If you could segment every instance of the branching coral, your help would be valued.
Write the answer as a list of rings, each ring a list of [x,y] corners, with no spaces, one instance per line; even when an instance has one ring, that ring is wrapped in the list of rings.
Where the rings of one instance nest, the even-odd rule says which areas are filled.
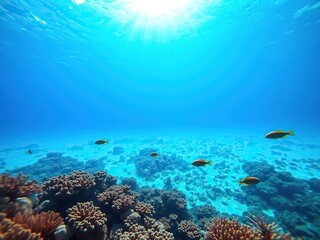
[[[105,191],[99,194],[98,195],[98,200],[104,204],[105,206],[110,207],[110,205],[113,210],[119,211],[123,211],[128,209],[134,205],[136,201],[137,195],[135,192],[131,191],[129,186],[125,185],[121,185],[119,186],[113,186],[109,188]]]
[[[186,209],[187,204],[185,194],[180,191],[174,189],[169,191],[165,190],[156,189],[148,188],[143,188],[140,192],[139,199],[140,201],[151,204],[155,209],[155,213],[154,217],[158,219],[162,217],[167,217],[171,214],[176,214],[181,219],[188,219],[187,208]]]
[[[41,192],[41,186],[36,183],[36,181],[32,180],[33,181],[28,181],[28,177],[21,174],[19,174],[15,177],[13,177],[6,173],[4,173],[0,175],[0,196],[5,197],[9,197],[10,199],[8,200],[12,201],[16,198],[21,197],[26,197],[32,194],[38,193]]]
[[[103,225],[105,225],[105,223],[106,219],[105,214],[100,211],[99,207],[95,207],[92,202],[84,202],[82,203],[78,203],[71,208],[68,209],[68,215],[66,219],[72,227],[78,231],[87,232],[93,231],[97,229],[102,229]]]
[[[43,240],[40,235],[39,233],[32,233],[30,229],[26,229],[21,225],[16,223],[9,219],[5,218],[4,214],[0,214],[0,239],[3,240]]]
[[[184,220],[178,224],[178,228],[179,234],[180,239],[189,240],[199,240],[202,236],[198,227],[193,222]]]
[[[249,240],[261,240],[263,239],[259,232],[256,231],[248,226],[240,224],[237,220],[231,220],[224,218],[221,218],[217,219],[213,219],[211,223],[207,225],[208,231],[207,231],[205,236],[205,240],[238,240],[242,239]]]
[[[152,217],[154,213],[155,213],[154,208],[151,204],[144,203],[142,202],[138,202],[135,207],[135,211],[139,213],[142,217],[149,216],[147,217]]]
[[[95,179],[95,183],[99,185],[101,185],[105,180],[107,176],[107,172],[103,170],[101,171],[99,171],[93,174],[93,175]]]
[[[174,214],[170,214],[168,218],[164,217],[160,218],[158,221],[162,223],[165,229],[173,233],[174,235],[177,234],[178,230],[178,216]]]
[[[117,231],[114,239],[117,240],[129,240],[133,239],[158,240],[172,240],[174,239],[173,234],[168,232],[163,228],[162,224],[149,217],[145,217],[145,221],[144,226],[137,224],[133,224],[129,226],[127,231],[123,232],[120,230]]]
[[[268,240],[287,239],[291,239],[289,234],[282,235],[280,232],[280,230],[277,224],[273,222],[268,224],[262,216],[257,217],[251,214],[248,214],[251,216],[247,216],[247,218],[250,222],[250,226],[251,226],[259,231],[261,235],[263,240]]]
[[[95,177],[92,175],[84,171],[75,171],[68,175],[62,175],[52,178],[45,182],[43,187],[44,189],[44,193],[47,195],[53,195],[57,197],[64,197],[70,195],[78,194],[80,191],[89,189],[95,186]]]
[[[50,212],[42,212],[39,214],[32,215],[30,214],[17,213],[13,218],[14,222],[19,224],[25,228],[25,229],[29,229],[34,233],[40,233],[42,238],[48,238],[57,228],[57,227],[63,223],[63,219],[60,216],[60,214],[52,211],[48,211]]]

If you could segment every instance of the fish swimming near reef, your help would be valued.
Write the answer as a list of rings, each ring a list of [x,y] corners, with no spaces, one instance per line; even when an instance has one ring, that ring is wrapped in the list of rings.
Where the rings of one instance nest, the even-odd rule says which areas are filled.
[[[244,186],[246,186],[256,184],[260,182],[260,179],[256,177],[248,176],[250,177],[243,178],[242,180],[238,180],[239,184],[240,185],[244,184]]]
[[[283,138],[287,136],[287,135],[294,136],[294,134],[293,130],[289,131],[278,130],[270,132],[265,135],[265,138],[274,139]]]
[[[95,141],[95,144],[100,145],[104,144],[108,144],[110,142],[107,140],[101,140],[103,139]]]
[[[30,154],[31,155],[33,153],[31,149],[28,149],[26,152],[26,154]]]
[[[192,165],[197,167],[209,165],[211,166],[211,161],[207,161],[203,159],[199,159],[195,160],[193,163],[192,161]]]
[[[159,154],[155,152],[151,152],[150,155],[150,156],[155,157],[159,156],[161,154]]]

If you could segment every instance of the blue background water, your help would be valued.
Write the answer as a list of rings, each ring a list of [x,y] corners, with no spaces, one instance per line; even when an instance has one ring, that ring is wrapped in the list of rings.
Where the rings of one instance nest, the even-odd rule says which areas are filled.
[[[137,27],[137,17],[121,22],[121,6],[116,5],[118,1],[89,1],[79,6],[70,1],[1,1],[0,3],[0,77],[1,81],[0,94],[0,131],[5,132],[33,132],[38,131],[88,129],[186,128],[198,128],[221,127],[238,128],[255,127],[295,129],[318,129],[320,120],[320,73],[320,1],[253,1],[196,1],[189,20],[179,17],[163,28],[151,25]]]

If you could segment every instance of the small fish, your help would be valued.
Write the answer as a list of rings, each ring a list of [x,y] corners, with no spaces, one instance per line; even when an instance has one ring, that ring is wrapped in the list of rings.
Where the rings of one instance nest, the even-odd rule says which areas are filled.
[[[293,130],[289,131],[278,130],[274,131],[273,131],[266,134],[265,138],[274,139],[283,138],[287,136],[287,135],[294,136],[294,134]]]
[[[255,177],[254,177],[251,176],[247,177],[241,180],[238,180],[239,184],[240,185],[244,184],[244,186],[247,186],[251,184],[256,184],[260,182],[260,179]]]
[[[150,156],[155,157],[159,156],[161,154],[159,154],[155,152],[151,152],[150,155]]]
[[[110,142],[107,140],[99,140],[95,141],[95,144],[100,145],[104,144],[108,144]]]
[[[199,159],[195,160],[193,163],[192,161],[192,165],[197,167],[209,165],[211,166],[211,161],[207,161],[203,159]]]
[[[28,149],[26,153],[31,155],[33,153],[31,149]]]

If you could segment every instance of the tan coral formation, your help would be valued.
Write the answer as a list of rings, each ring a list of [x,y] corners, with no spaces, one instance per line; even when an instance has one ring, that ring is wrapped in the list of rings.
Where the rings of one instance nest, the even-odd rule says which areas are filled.
[[[241,239],[252,240],[263,240],[259,232],[253,229],[248,226],[241,224],[236,220],[234,219],[230,220],[226,218],[214,218],[207,226],[208,230],[205,236],[205,240],[237,240]]]
[[[181,239],[188,240],[199,240],[202,236],[199,229],[196,224],[191,221],[183,220],[178,224],[178,228],[179,234],[181,238]]]
[[[131,191],[129,186],[125,185],[115,186],[117,185],[113,186],[112,186],[97,196],[98,200],[98,201],[102,202],[105,206],[110,207],[110,205],[113,210],[120,211],[124,211],[134,206],[136,202],[137,195],[135,192]]]
[[[169,232],[166,231],[161,223],[156,221],[157,220],[147,217],[145,217],[145,221],[144,226],[135,223],[129,226],[128,225],[128,230],[123,232],[121,229],[117,230],[114,240],[130,240],[135,239],[156,240],[174,240],[173,234]]]
[[[155,212],[154,207],[150,204],[142,202],[137,202],[137,203],[134,208],[136,212],[138,212],[142,217],[149,216],[147,217],[151,217],[153,216]]]
[[[78,231],[84,232],[88,232],[93,231],[97,229],[102,229],[105,224],[106,219],[105,214],[100,211],[99,207],[95,207],[92,201],[90,202],[86,202],[78,203],[71,208],[68,209],[68,215],[66,219],[72,227]]]
[[[28,181],[28,177],[21,174],[19,174],[15,177],[11,176],[7,173],[4,173],[0,175],[0,196],[3,197],[9,197],[9,201],[13,201],[15,198],[24,197],[37,193],[40,193],[42,190],[41,186],[37,184],[35,180]]]
[[[56,230],[59,225],[63,224],[63,218],[60,217],[60,214],[52,211],[48,211],[50,212],[42,212],[39,214],[32,215],[30,214],[17,213],[13,218],[14,222],[19,224],[25,228],[25,229],[29,229],[34,233],[40,233],[42,238],[46,239],[47,238]]]
[[[6,218],[4,214],[0,213],[0,239],[3,240],[43,240],[43,238],[41,238],[40,233],[33,233],[30,229],[26,229],[21,225],[17,223],[16,223],[10,219]]]
[[[43,184],[44,193],[47,195],[51,194],[57,197],[62,197],[70,195],[78,194],[81,190],[82,191],[92,188],[96,184],[95,181],[95,177],[85,171],[79,171],[74,171],[70,173],[72,174],[66,175],[60,175],[56,177],[51,178]]]

